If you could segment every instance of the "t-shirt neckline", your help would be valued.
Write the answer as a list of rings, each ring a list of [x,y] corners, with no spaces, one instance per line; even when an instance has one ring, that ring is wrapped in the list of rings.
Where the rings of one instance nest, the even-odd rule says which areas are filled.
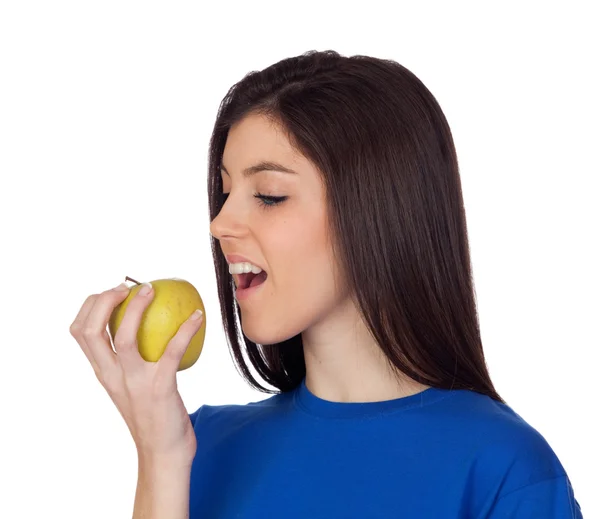
[[[323,399],[310,392],[306,385],[306,378],[304,376],[294,395],[295,405],[310,414],[324,418],[365,418],[403,411],[413,408],[428,405],[452,394],[456,391],[432,387],[415,394],[390,400],[371,402],[334,402]]]

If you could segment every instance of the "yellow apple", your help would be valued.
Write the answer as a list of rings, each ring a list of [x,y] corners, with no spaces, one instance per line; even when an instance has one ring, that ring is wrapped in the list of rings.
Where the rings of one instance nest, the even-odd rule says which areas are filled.
[[[203,314],[201,327],[191,340],[181,360],[177,371],[181,371],[190,367],[198,360],[203,347],[206,329],[206,314],[202,299],[194,286],[187,281],[181,279],[174,278],[151,281],[154,290],[154,294],[150,303],[143,313],[137,336],[138,349],[143,359],[152,362],[158,361],[164,352],[169,342],[181,326],[197,308],[201,309]],[[128,297],[116,307],[110,317],[108,325],[113,342],[126,310],[129,304],[141,288],[141,284],[131,287]]]

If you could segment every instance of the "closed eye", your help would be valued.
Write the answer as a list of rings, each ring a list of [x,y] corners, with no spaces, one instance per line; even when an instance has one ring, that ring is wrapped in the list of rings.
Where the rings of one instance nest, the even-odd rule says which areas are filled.
[[[264,208],[270,208],[275,206],[287,200],[288,196],[272,196],[264,195],[260,193],[255,193],[253,196],[259,200],[259,205]],[[224,204],[228,197],[229,193],[221,193],[222,204]]]
[[[259,199],[261,206],[266,207],[271,207],[280,204],[288,198],[285,196],[272,196],[262,195],[258,193],[254,194],[255,198]]]

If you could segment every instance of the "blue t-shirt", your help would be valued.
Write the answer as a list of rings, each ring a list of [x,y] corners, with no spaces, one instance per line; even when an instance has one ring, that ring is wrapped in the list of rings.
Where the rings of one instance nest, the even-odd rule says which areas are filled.
[[[303,381],[295,390],[243,405],[204,405],[190,415],[197,436],[197,450],[191,470],[190,501],[190,519],[383,519],[398,518],[421,519],[579,519],[582,515],[569,479],[556,455],[543,437],[508,406],[473,391],[429,388],[419,394],[388,401],[361,403],[343,403],[324,400],[311,393]]]

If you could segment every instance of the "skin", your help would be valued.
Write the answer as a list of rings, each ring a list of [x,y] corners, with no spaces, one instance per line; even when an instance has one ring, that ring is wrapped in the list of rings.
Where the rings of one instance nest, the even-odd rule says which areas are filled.
[[[223,192],[229,194],[221,211],[210,225],[210,232],[219,241],[223,254],[239,254],[248,258],[267,272],[269,277],[251,298],[237,302],[241,308],[243,333],[251,340],[260,344],[272,344],[302,333],[307,373],[306,386],[315,396],[334,402],[373,402],[405,397],[428,388],[399,373],[391,373],[383,356],[350,298],[343,282],[333,283],[338,276],[337,264],[331,253],[327,222],[325,193],[318,170],[308,159],[295,151],[284,134],[273,121],[261,115],[249,115],[230,129],[223,156],[223,163],[228,172],[222,171]],[[292,174],[275,171],[263,171],[247,178],[242,177],[242,170],[263,160],[277,162],[297,172]],[[253,196],[257,193],[269,196],[286,196],[285,200],[276,205],[263,207],[260,200]]]

